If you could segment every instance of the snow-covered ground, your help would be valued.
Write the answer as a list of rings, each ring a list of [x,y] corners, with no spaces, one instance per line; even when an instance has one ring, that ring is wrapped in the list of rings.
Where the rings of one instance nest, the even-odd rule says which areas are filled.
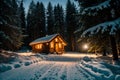
[[[17,68],[19,68],[23,66],[28,66],[35,63],[39,62],[44,59],[44,56],[40,54],[35,54],[30,52],[28,53],[16,53],[17,57],[16,55],[14,60],[10,61],[7,63],[1,63],[0,66],[0,73],[10,70]],[[0,80],[1,80],[1,79],[0,78]]]
[[[115,65],[109,64],[99,59],[96,59],[97,56],[93,54],[89,55],[88,54],[72,53],[66,53],[62,55],[56,55],[52,54],[48,55],[39,55],[33,54],[35,55],[31,54],[33,53],[27,54],[24,53],[19,55],[23,57],[20,57],[19,60],[15,60],[17,61],[22,61],[22,63],[21,64],[22,66],[17,68],[13,68],[10,70],[3,72],[0,73],[0,80],[120,80],[120,67],[119,65]],[[28,63],[30,60],[31,64],[27,65],[22,65],[22,64]],[[11,66],[15,64],[15,62],[14,62],[10,64],[12,65]],[[86,57],[89,56],[91,57]]]

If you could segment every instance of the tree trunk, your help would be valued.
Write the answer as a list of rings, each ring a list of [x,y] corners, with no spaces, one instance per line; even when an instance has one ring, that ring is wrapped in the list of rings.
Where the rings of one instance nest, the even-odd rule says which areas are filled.
[[[71,50],[74,51],[75,51],[75,39],[74,35],[71,35]]]
[[[105,47],[103,50],[103,56],[107,56]]]
[[[112,51],[113,56],[113,60],[118,60],[118,56],[116,44],[115,37],[111,35],[110,38]]]

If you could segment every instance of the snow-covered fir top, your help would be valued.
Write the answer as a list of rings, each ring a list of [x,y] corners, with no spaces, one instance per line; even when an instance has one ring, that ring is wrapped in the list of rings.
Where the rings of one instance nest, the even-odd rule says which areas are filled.
[[[115,33],[115,31],[118,31],[116,30],[120,28],[120,18],[117,19],[113,21],[105,22],[92,27],[83,32],[82,36],[85,36],[88,32],[90,36],[91,35],[98,33],[100,30],[102,34],[103,32],[104,34],[104,32],[109,30],[109,33],[110,35]]]
[[[89,15],[93,15],[93,16],[97,14],[97,11],[102,10],[102,9],[110,7],[110,4],[109,4],[111,0],[108,0],[104,2],[99,4],[96,6],[89,7],[85,8],[81,14],[84,15],[84,14]],[[91,10],[96,10],[96,12],[94,11]]]
[[[50,35],[43,37],[37,39],[31,42],[30,45],[32,45],[38,43],[42,43],[49,42],[54,38],[60,34],[53,34],[51,35]]]

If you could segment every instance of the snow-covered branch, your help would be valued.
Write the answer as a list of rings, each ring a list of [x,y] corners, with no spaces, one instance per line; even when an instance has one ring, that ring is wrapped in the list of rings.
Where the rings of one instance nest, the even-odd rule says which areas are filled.
[[[97,14],[97,11],[101,10],[105,8],[111,7],[110,6],[110,1],[112,0],[108,0],[104,2],[99,4],[96,6],[89,7],[85,8],[81,14],[83,15],[87,14],[85,15],[93,15],[93,16]],[[94,11],[95,9],[96,11]]]
[[[120,28],[120,18],[119,18],[113,21],[105,22],[92,27],[83,32],[82,36],[85,36],[88,32],[90,36],[91,35],[92,35],[97,33],[101,31],[101,33],[105,33],[103,32],[108,31],[109,28],[109,34],[112,35],[110,34],[115,34],[115,31],[118,31],[116,30]]]

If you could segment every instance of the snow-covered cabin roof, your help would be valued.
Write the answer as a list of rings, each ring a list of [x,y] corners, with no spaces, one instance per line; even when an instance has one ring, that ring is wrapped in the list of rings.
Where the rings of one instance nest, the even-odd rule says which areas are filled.
[[[60,34],[53,34],[51,35],[50,35],[43,37],[37,39],[31,42],[29,45],[33,45],[39,43],[44,43],[49,42],[55,38],[55,37],[59,35],[60,37]]]

